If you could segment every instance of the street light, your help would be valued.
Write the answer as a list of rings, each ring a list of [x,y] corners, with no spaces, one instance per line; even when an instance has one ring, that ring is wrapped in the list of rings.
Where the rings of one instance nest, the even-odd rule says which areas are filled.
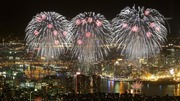
[[[32,101],[32,96],[31,95],[33,91],[30,91],[30,101]]]

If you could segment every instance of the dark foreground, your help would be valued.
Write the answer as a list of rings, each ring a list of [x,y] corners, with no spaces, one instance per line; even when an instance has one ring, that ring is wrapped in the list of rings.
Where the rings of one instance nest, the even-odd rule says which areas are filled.
[[[143,94],[133,94],[135,95],[126,93],[121,94],[117,93],[96,93],[80,94],[74,94],[70,93],[68,94],[61,94],[50,96],[51,95],[42,96],[38,95],[34,96],[35,97],[31,99],[26,97],[26,98],[24,97],[20,98],[14,97],[10,97],[10,96],[6,98],[5,99],[2,95],[0,99],[0,101],[180,101],[180,96],[171,96],[167,95],[163,96],[147,96]]]
[[[180,96],[171,96],[167,95],[163,96],[148,96],[141,94],[130,94],[126,93],[118,95],[120,94],[118,93],[96,93],[94,94],[79,94],[75,95],[77,94],[64,95],[63,100],[64,101],[180,101]]]

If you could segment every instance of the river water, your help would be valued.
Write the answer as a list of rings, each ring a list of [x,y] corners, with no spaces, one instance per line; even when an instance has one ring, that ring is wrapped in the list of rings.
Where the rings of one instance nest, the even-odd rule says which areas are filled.
[[[151,96],[157,95],[159,96],[163,96],[167,94],[172,96],[172,95],[176,96],[180,96],[180,83],[178,84],[152,84],[147,83],[143,84],[141,92],[143,94]],[[115,81],[103,80],[101,84],[101,90],[102,92],[113,93],[121,93],[119,94],[123,93],[128,90],[130,91],[132,89],[131,87],[131,83],[129,82]]]

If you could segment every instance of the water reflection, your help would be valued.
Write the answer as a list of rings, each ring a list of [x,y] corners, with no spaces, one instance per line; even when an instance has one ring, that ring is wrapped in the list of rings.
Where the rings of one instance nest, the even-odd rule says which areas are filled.
[[[173,89],[174,91],[174,95],[176,96],[180,96],[180,84],[175,85],[175,88]]]
[[[107,90],[108,88],[108,93],[120,93],[120,94],[125,92],[126,90],[130,90],[131,88],[130,87],[130,83],[126,82],[122,82],[112,81],[108,81],[108,86]],[[103,89],[104,89],[104,88],[103,87]]]
[[[114,91],[114,81],[108,81],[108,93],[113,93]]]
[[[154,95],[164,96],[164,95],[168,94],[172,96],[172,95],[176,96],[180,96],[180,83],[178,84],[152,84],[146,83],[148,84],[143,83],[143,85],[141,93],[147,95],[153,96]],[[102,88],[102,92],[114,93],[118,93],[120,94],[125,92],[126,91],[130,91],[131,89],[131,84],[130,82],[126,82],[112,81],[108,81],[107,79],[107,87],[104,82],[103,84],[102,82],[101,90]]]
[[[107,79],[102,79],[96,78],[94,77],[89,79],[89,77],[85,77],[81,75],[80,75],[76,81],[75,83],[76,93],[93,93],[98,92],[113,93],[117,93],[121,94],[125,92],[126,91],[133,93],[132,91],[131,85],[134,83],[132,82],[127,82],[111,81]],[[180,83],[178,84],[168,84],[166,83],[160,84],[156,82],[156,83],[143,82],[142,85],[143,85],[141,90],[138,92],[136,93],[141,93],[146,95],[148,96],[152,96],[156,95],[161,96],[165,96],[167,94],[171,96],[173,95],[176,96],[180,96]]]

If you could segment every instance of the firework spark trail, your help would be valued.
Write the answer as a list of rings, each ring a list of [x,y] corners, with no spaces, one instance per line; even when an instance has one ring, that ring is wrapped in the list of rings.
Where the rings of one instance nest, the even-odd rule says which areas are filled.
[[[161,46],[165,43],[167,34],[167,30],[165,26],[164,16],[160,14],[157,10],[148,8],[146,9],[138,7],[138,9],[134,8],[136,7],[134,5],[133,8],[127,7],[122,10],[121,11],[113,20],[112,18],[112,25],[114,29],[113,32],[113,38],[112,43],[117,45],[117,49],[120,50],[121,50],[121,54],[130,59],[145,58],[153,57],[158,53],[160,52],[161,48]]]
[[[37,54],[37,56],[44,57],[45,57],[46,60],[52,60],[56,59],[65,51],[67,40],[69,40],[69,36],[65,28],[69,22],[67,21],[65,17],[55,12],[41,12],[32,18],[32,19],[28,24],[25,31],[26,31],[26,35],[25,37],[26,43],[28,46],[28,50]]]
[[[109,51],[109,47],[107,46],[110,42],[111,38],[112,28],[110,22],[107,20],[106,20],[104,16],[98,13],[98,14],[93,13],[95,12],[83,12],[85,13],[81,13],[73,18],[69,27],[69,29],[71,32],[73,36],[72,41],[73,39],[73,45],[74,43],[72,50],[73,56],[78,58],[79,62],[82,63],[89,64],[93,64],[104,59],[104,56],[107,56]]]

